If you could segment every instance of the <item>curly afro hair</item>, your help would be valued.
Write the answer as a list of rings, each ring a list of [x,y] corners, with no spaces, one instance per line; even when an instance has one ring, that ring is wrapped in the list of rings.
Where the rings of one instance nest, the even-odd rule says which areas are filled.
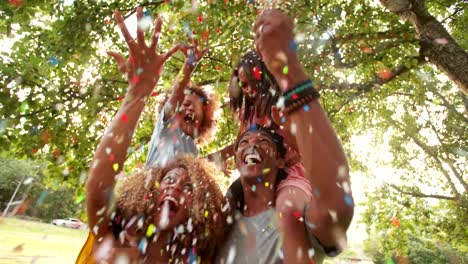
[[[154,208],[155,202],[159,194],[158,190],[159,184],[165,175],[171,170],[175,168],[185,168],[194,186],[192,193],[193,197],[193,203],[191,208],[189,208],[189,219],[191,219],[193,228],[192,232],[187,232],[182,235],[176,236],[178,246],[173,255],[176,256],[182,256],[183,249],[186,250],[193,246],[197,255],[201,257],[203,262],[211,260],[215,254],[215,250],[226,230],[227,225],[226,218],[229,212],[223,211],[227,203],[224,198],[221,190],[219,187],[223,180],[221,174],[215,168],[215,167],[203,159],[191,155],[185,154],[178,156],[164,167],[152,167],[136,173],[124,179],[117,189],[117,207],[127,219],[132,216],[138,216],[145,215],[145,223],[148,224],[152,222],[153,212],[158,208]]]

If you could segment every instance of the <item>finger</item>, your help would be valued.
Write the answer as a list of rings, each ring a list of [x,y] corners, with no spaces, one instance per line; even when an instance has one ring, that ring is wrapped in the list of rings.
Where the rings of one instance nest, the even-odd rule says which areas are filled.
[[[271,111],[271,115],[273,122],[277,124],[278,125],[282,125],[281,119],[281,115],[279,110],[276,106],[272,106]]]
[[[134,41],[127,28],[125,24],[122,16],[120,12],[118,11],[117,10],[114,14],[115,19],[119,26],[123,36],[129,48],[132,49],[133,47],[133,43]]]
[[[126,62],[124,58],[121,54],[117,53],[118,52],[107,51],[106,53],[110,56],[117,62],[119,69],[120,72],[122,73],[126,73],[127,68],[126,66]]]
[[[138,7],[137,10],[137,37],[138,45],[142,48],[146,47],[144,36],[144,32],[140,29],[140,23],[142,22],[143,16],[143,12],[141,7]]]
[[[151,52],[155,52],[155,50],[158,44],[160,34],[162,27],[162,19],[163,18],[159,17],[155,20],[155,27],[152,36],[152,40],[151,44],[150,49]]]
[[[165,61],[181,48],[181,44],[175,46],[174,47],[163,55],[163,61]]]

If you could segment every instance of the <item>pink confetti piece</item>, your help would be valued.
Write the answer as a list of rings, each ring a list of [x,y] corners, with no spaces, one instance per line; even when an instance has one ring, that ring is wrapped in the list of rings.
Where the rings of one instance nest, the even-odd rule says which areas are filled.
[[[445,45],[448,44],[448,40],[445,38],[437,38],[433,41],[436,43],[441,45]]]

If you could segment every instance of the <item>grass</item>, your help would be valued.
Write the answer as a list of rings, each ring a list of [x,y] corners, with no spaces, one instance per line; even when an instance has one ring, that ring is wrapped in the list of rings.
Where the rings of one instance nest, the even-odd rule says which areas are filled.
[[[51,224],[29,221],[12,218],[0,218],[0,264],[7,263],[33,263],[37,264],[42,263],[74,263],[77,255],[86,239],[88,231],[84,230],[76,230],[62,227],[58,227]]]

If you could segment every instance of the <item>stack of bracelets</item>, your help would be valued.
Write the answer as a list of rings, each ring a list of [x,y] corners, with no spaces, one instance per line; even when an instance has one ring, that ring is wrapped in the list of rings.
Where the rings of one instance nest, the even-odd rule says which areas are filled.
[[[308,104],[315,99],[319,98],[320,96],[319,92],[314,88],[311,80],[308,80],[290,89],[283,94],[284,102],[284,111],[286,114],[290,114],[303,107],[303,106]]]

